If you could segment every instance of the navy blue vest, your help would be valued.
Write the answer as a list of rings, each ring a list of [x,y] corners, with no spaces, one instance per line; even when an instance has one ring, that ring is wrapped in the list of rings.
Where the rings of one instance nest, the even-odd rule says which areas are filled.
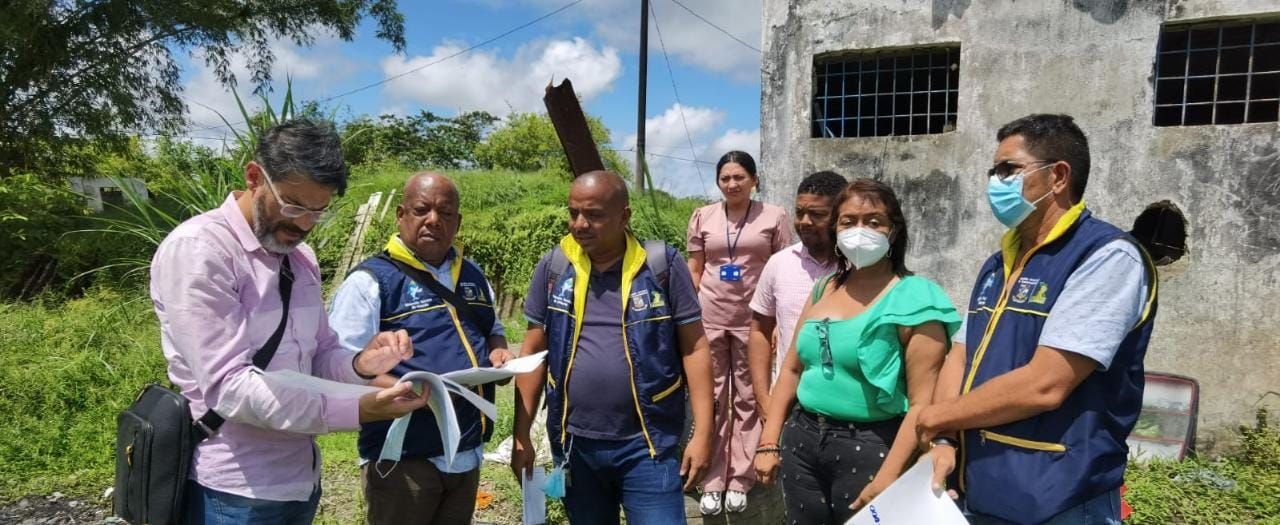
[[[990,428],[967,430],[961,434],[960,483],[970,510],[1021,524],[1040,524],[1058,513],[1122,485],[1127,458],[1126,440],[1140,412],[1144,382],[1143,359],[1151,334],[1156,308],[1157,275],[1142,247],[1150,291],[1144,315],[1121,344],[1108,370],[1092,372],[1067,398],[1059,408],[1019,421]],[[1042,245],[1029,251],[1021,268],[1005,259],[1015,253],[1006,238],[1006,251],[994,254],[982,267],[969,304],[964,394],[987,381],[1027,364],[1035,353],[1043,325],[1070,275],[1098,248],[1118,238],[1134,242],[1125,232],[1092,216],[1082,205],[1072,208]]]
[[[470,368],[491,366],[485,333],[462,318],[440,297],[424,286],[419,285],[388,261],[375,257],[362,262],[354,271],[365,271],[374,276],[379,285],[381,308],[380,331],[405,329],[413,340],[414,356],[393,369],[392,374],[397,376],[419,370],[441,373]],[[489,296],[490,286],[480,268],[470,260],[454,256],[455,280],[454,291],[468,302],[484,324],[494,323],[494,298]],[[441,455],[443,451],[439,432],[433,413],[424,408],[413,413],[403,446],[402,458],[426,458]],[[487,419],[477,408],[465,401],[453,400],[461,434],[458,451],[470,450],[488,440],[493,432],[493,421]],[[377,460],[391,421],[378,421],[362,425],[357,442],[361,458]],[[494,401],[494,385],[489,383],[476,389],[486,400]]]
[[[684,382],[683,367],[672,309],[665,285],[648,267],[644,246],[628,235],[628,245],[623,259],[622,288],[624,318],[619,320],[621,354],[629,363],[632,382],[617,387],[630,389],[643,434],[652,456],[656,457],[679,443],[685,419],[686,386]],[[562,461],[568,411],[566,389],[572,388],[572,374],[592,372],[572,368],[589,279],[576,276],[590,272],[590,263],[586,254],[569,235],[561,240],[561,249],[571,263],[564,273],[558,276],[548,290],[546,321],[548,380],[546,386],[548,413],[547,427],[553,456],[557,462]],[[666,245],[668,258],[674,256],[674,249]]]

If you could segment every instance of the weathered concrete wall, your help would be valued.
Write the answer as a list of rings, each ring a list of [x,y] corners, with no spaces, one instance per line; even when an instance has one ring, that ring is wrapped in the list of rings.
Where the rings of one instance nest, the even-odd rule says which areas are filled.
[[[1126,229],[1148,204],[1169,198],[1187,215],[1189,255],[1160,271],[1160,313],[1146,363],[1148,370],[1186,374],[1201,381],[1201,440],[1213,437],[1204,431],[1250,420],[1254,405],[1265,392],[1280,389],[1280,199],[1280,124],[1152,127],[1154,55],[1162,22],[1280,12],[1280,0],[1021,0],[884,0],[788,2],[773,0],[765,2],[765,57],[762,74],[762,164],[774,176],[764,179],[765,199],[781,204],[790,203],[798,180],[811,171],[831,168],[849,177],[878,177],[895,187],[904,201],[912,238],[908,263],[916,272],[941,282],[956,303],[963,305],[979,265],[997,246],[1001,228],[990,215],[985,196],[986,174],[996,145],[995,132],[1001,124],[1031,112],[1071,113],[1090,138],[1093,166],[1085,198],[1095,214]],[[907,137],[810,139],[814,56],[837,51],[874,49],[958,42],[961,46],[958,129],[942,134]],[[1273,395],[1262,406],[1280,407]]]

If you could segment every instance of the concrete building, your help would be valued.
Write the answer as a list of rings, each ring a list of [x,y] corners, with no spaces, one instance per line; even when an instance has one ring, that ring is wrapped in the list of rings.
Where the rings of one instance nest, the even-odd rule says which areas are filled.
[[[134,178],[125,178],[118,181],[109,178],[101,177],[96,178],[70,177],[69,183],[72,190],[84,196],[90,208],[97,212],[102,212],[107,204],[118,208],[123,207],[128,203],[129,199],[124,190],[120,187],[120,183],[126,184],[131,192],[144,202],[149,201],[149,194],[144,181]]]
[[[1084,199],[1097,215],[1127,230],[1149,205],[1167,200],[1185,215],[1186,255],[1160,269],[1160,310],[1146,369],[1190,376],[1200,381],[1200,444],[1236,424],[1251,422],[1255,407],[1280,408],[1280,378],[1280,180],[1280,126],[1276,108],[1280,84],[1280,0],[881,0],[788,2],[771,0],[764,2],[764,57],[762,75],[762,151],[764,198],[788,207],[799,179],[816,170],[833,169],[849,177],[876,177],[898,190],[911,227],[910,268],[943,284],[957,305],[964,305],[980,263],[996,249],[1002,229],[989,213],[984,190],[1000,124],[1031,113],[1071,113],[1090,138],[1093,165]]]

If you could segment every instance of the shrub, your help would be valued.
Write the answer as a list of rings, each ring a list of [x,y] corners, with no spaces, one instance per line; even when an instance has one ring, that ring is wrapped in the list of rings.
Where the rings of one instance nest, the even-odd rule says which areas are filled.
[[[1127,492],[1126,499],[1135,510],[1128,522],[1136,525],[1155,524],[1225,524],[1280,523],[1280,428],[1269,423],[1265,412],[1259,411],[1256,426],[1241,428],[1242,445],[1239,450],[1219,460],[1212,460],[1194,456],[1182,462],[1156,461],[1140,464],[1131,464],[1126,474]]]
[[[0,258],[0,264],[9,269],[0,279],[0,295],[13,297],[21,294],[23,285],[36,272],[41,271],[42,261],[49,261],[60,245],[61,236],[72,228],[77,218],[89,214],[84,199],[56,182],[48,182],[33,174],[22,174],[0,179]]]

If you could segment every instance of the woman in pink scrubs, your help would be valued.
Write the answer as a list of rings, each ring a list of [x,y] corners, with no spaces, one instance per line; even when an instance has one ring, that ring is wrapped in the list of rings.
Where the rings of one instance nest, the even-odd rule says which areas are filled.
[[[791,244],[791,222],[783,208],[752,199],[752,195],[758,184],[755,162],[748,153],[730,150],[717,163],[717,185],[723,196],[723,201],[697,209],[691,217],[688,229],[689,268],[702,305],[702,320],[710,343],[714,377],[716,438],[708,473],[702,482],[703,496],[699,505],[703,514],[714,515],[722,511],[741,512],[747,507],[747,493],[756,481],[753,465],[755,447],[761,431],[747,360],[747,345],[751,313],[749,303],[760,275],[769,257]]]

